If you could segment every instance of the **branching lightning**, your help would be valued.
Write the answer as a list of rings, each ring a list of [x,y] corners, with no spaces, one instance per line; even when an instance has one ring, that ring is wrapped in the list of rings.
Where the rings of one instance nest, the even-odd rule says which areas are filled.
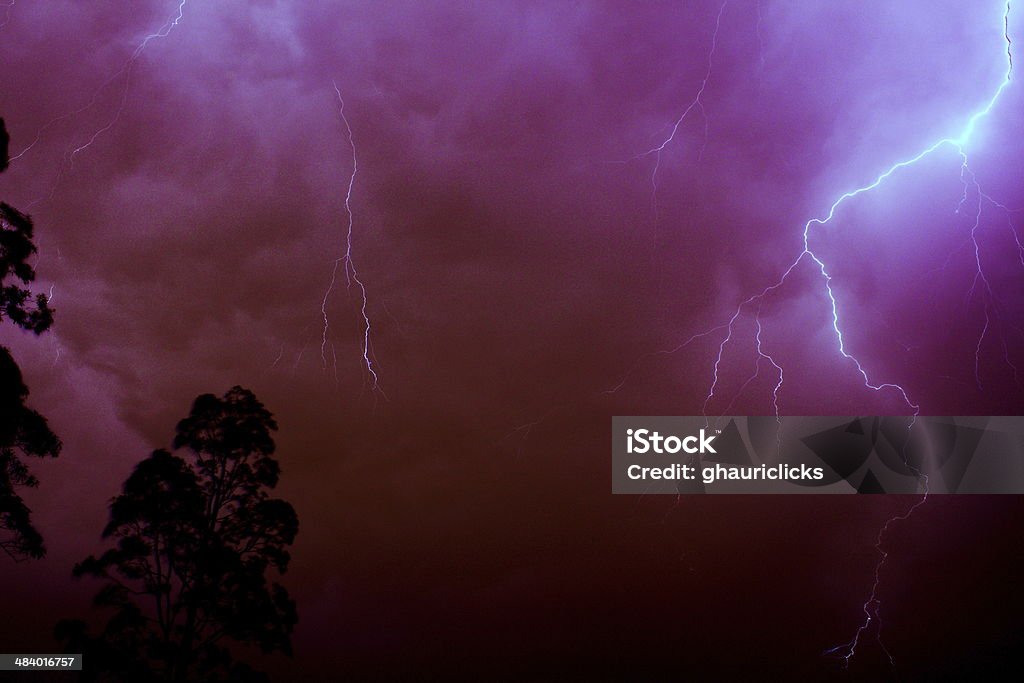
[[[849,348],[843,329],[840,307],[828,266],[811,244],[815,231],[831,223],[844,204],[877,188],[893,175],[917,164],[940,150],[947,148],[958,155],[964,191],[956,211],[963,214],[971,195],[977,197],[968,243],[973,246],[975,274],[967,301],[979,294],[983,297],[984,320],[975,348],[974,372],[976,384],[981,388],[980,360],[983,346],[992,326],[992,315],[997,305],[989,277],[985,274],[978,237],[983,202],[1005,211],[1021,262],[1024,266],[1024,245],[1010,218],[1011,210],[984,193],[969,163],[967,148],[980,122],[989,115],[1010,83],[1014,71],[1009,22],[1012,0],[1002,3],[1001,27],[1005,51],[1005,70],[1001,81],[986,101],[968,117],[961,130],[933,142],[914,155],[894,163],[867,184],[839,194],[824,213],[805,222],[802,231],[802,248],[776,281],[739,303],[727,322],[695,335],[675,348],[657,353],[671,354],[687,346],[696,339],[724,332],[718,344],[711,370],[711,382],[702,407],[704,417],[720,389],[720,372],[726,348],[736,339],[740,320],[752,308],[755,327],[754,344],[757,354],[754,372],[741,386],[740,393],[759,375],[764,360],[775,370],[777,381],[772,389],[772,410],[781,422],[779,400],[784,380],[784,368],[764,349],[761,311],[766,298],[784,285],[798,268],[806,263],[819,277],[828,302],[831,325],[839,355],[853,366],[868,390],[895,394],[909,409],[908,439],[904,446],[904,461],[917,476],[923,494],[908,510],[887,520],[878,532],[875,548],[881,557],[875,567],[873,585],[863,608],[864,619],[849,642],[828,650],[827,654],[839,656],[848,667],[865,635],[873,625],[879,645],[894,665],[894,658],[881,641],[879,616],[881,604],[879,596],[881,574],[889,556],[883,544],[892,525],[910,518],[929,498],[928,478],[907,462],[906,447],[920,409],[903,386],[897,383],[873,379],[864,364]],[[706,76],[697,94],[677,120],[669,135],[659,144],[637,157],[656,156],[652,183],[655,193],[662,151],[672,142],[682,122],[694,108],[704,109],[701,99],[711,73],[711,61],[717,41],[724,4],[718,14]],[[1017,368],[1011,361],[1004,336],[1002,340],[1005,360],[1016,376]],[[620,384],[605,393],[616,392],[632,372],[632,368]],[[758,37],[760,41],[760,15],[758,11]]]
[[[168,20],[155,32],[145,36],[119,70],[102,83],[93,93],[90,99],[84,106],[53,119],[39,129],[31,143],[10,159],[11,164],[20,159],[32,150],[42,139],[47,130],[59,123],[73,118],[91,109],[98,104],[101,94],[111,85],[123,77],[123,84],[114,115],[108,122],[90,135],[84,143],[69,149],[62,159],[56,176],[47,195],[32,202],[26,207],[30,210],[45,199],[52,198],[66,171],[72,167],[76,156],[88,148],[101,136],[116,124],[126,104],[132,70],[149,43],[155,39],[166,37],[182,21],[186,0],[179,0],[176,10]],[[0,28],[6,26],[10,19],[10,13],[15,4],[15,0],[10,0],[4,7],[3,19],[0,23]],[[61,355],[61,346],[56,335],[53,339],[55,350],[54,366],[59,362]],[[51,283],[47,301],[53,302],[54,287]],[[42,259],[44,253],[40,250],[35,268]]]
[[[804,224],[802,234],[802,249],[777,281],[740,303],[726,325],[712,368],[712,381],[703,405],[705,415],[719,385],[719,371],[726,346],[734,337],[737,323],[747,306],[758,304],[754,318],[758,329],[755,338],[759,368],[761,359],[766,355],[762,347],[760,314],[761,304],[768,295],[783,285],[794,271],[805,261],[809,262],[820,275],[830,306],[830,316],[839,354],[852,363],[862,378],[865,387],[877,392],[886,391],[895,392],[912,412],[909,430],[920,411],[920,406],[911,400],[906,389],[898,383],[873,381],[862,362],[849,351],[842,327],[838,301],[832,286],[832,277],[825,262],[811,247],[813,229],[829,224],[843,204],[878,187],[894,174],[921,161],[941,148],[949,147],[959,154],[961,162],[961,178],[964,182],[964,194],[958,210],[963,208],[970,186],[977,192],[978,202],[970,235],[974,250],[976,271],[970,297],[982,283],[985,296],[984,312],[985,320],[975,350],[975,378],[980,388],[980,354],[990,323],[990,310],[993,299],[991,284],[983,268],[977,235],[980,224],[981,204],[983,199],[998,205],[981,190],[974,173],[969,166],[966,148],[979,122],[991,112],[1000,96],[1010,83],[1013,67],[1009,23],[1010,2],[1006,2],[1002,18],[1006,60],[1004,77],[986,103],[969,117],[963,129],[957,134],[939,139],[912,157],[895,163],[868,184],[843,193],[832,202],[824,216],[810,219]],[[927,501],[929,493],[927,478],[918,472],[918,478],[923,486],[923,496],[905,512],[889,519],[880,530],[874,545],[881,558],[875,567],[873,585],[863,608],[864,619],[849,642],[831,649],[827,653],[839,655],[847,667],[854,656],[863,636],[874,623],[878,623],[881,604],[879,596],[881,573],[888,557],[884,542],[887,532],[893,524],[907,519]],[[771,360],[778,373],[779,380],[772,392],[773,407],[777,416],[779,392],[783,384],[783,369]],[[881,640],[879,623],[875,630],[878,642],[893,665],[894,659]]]
[[[67,153],[54,188],[63,174],[65,164],[69,167],[73,164],[75,157],[87,149],[101,136],[112,128],[120,118],[126,103],[133,68],[151,41],[167,37],[182,20],[187,0],[180,0],[174,13],[157,31],[146,36],[143,39],[120,68],[97,88],[90,99],[84,106],[53,119],[40,128],[32,142],[20,152],[11,158],[12,163],[31,151],[41,140],[45,132],[53,126],[61,122],[75,117],[97,106],[101,94],[112,84],[123,78],[123,83],[114,114],[107,123],[92,133],[84,142],[70,149]]]
[[[881,580],[881,573],[889,557],[889,552],[884,549],[884,539],[889,529],[893,524],[909,519],[917,509],[927,502],[929,495],[926,475],[917,473],[924,482],[924,494],[903,513],[889,518],[879,530],[874,548],[880,557],[873,572],[873,581],[869,595],[862,607],[864,618],[849,642],[827,650],[825,654],[838,656],[842,659],[844,668],[849,666],[850,662],[855,656],[862,638],[873,623],[877,623],[876,640],[889,660],[890,666],[895,666],[895,659],[882,640],[880,616],[881,601],[879,595]]]
[[[343,266],[347,286],[350,290],[354,283],[361,297],[360,312],[363,323],[363,329],[361,350],[362,360],[370,379],[371,390],[385,396],[379,382],[379,376],[372,358],[371,343],[371,322],[368,311],[368,298],[366,286],[360,277],[353,256],[353,238],[354,216],[351,204],[353,190],[358,170],[358,161],[353,132],[345,113],[345,104],[337,84],[332,82],[339,106],[339,117],[343,125],[351,152],[352,170],[347,183],[344,203],[347,219],[347,227],[343,254],[334,260],[329,284],[324,294],[321,305],[321,312],[323,323],[321,346],[321,357],[324,369],[328,366],[327,355],[327,347],[329,343],[330,322],[328,312],[328,303],[337,281],[339,266]],[[331,343],[336,372],[337,366],[336,356]]]
[[[144,38],[126,62],[119,73],[124,73],[124,84],[117,109],[108,124],[98,130],[84,143],[72,150],[69,156],[69,164],[73,164],[76,155],[88,148],[103,134],[111,129],[119,119],[125,105],[129,88],[132,69],[150,41],[159,38],[164,38],[176,27],[183,17],[184,8],[188,0],[180,0],[176,13],[156,32],[148,35]]]
[[[652,203],[657,211],[656,201],[658,186],[658,173],[660,169],[662,153],[675,139],[680,127],[694,109],[699,110],[704,120],[704,142],[700,153],[701,157],[707,142],[708,128],[708,120],[702,99],[712,74],[713,60],[717,47],[720,28],[723,14],[729,2],[725,0],[717,13],[708,56],[706,71],[694,96],[675,121],[666,137],[657,145],[640,154],[636,155],[633,159],[640,159],[652,156],[656,159],[651,177],[652,193]]]
[[[748,306],[759,304],[770,294],[782,286],[799,266],[806,261],[819,273],[829,302],[831,322],[840,355],[851,362],[862,377],[865,387],[877,392],[885,390],[895,392],[916,416],[921,407],[912,401],[904,388],[897,383],[873,381],[862,362],[848,350],[842,327],[838,301],[832,286],[832,278],[824,261],[813,249],[811,243],[813,228],[829,225],[843,204],[878,187],[896,173],[919,162],[941,148],[949,147],[959,153],[966,194],[966,178],[971,178],[970,183],[978,184],[968,166],[965,148],[971,139],[979,121],[990,113],[1002,93],[1009,84],[1012,70],[1009,48],[1009,34],[1004,32],[1007,48],[1007,68],[1002,81],[985,105],[970,116],[964,128],[957,135],[941,138],[912,157],[895,163],[869,183],[840,195],[832,203],[823,216],[810,219],[804,224],[802,234],[802,249],[777,281],[741,302],[725,326],[726,333],[719,346],[712,369],[712,381],[704,403],[705,415],[709,403],[714,397],[719,384],[719,371],[725,349],[734,336],[736,324]],[[991,289],[983,268],[977,238],[979,222],[976,218],[971,233],[977,269],[974,286],[981,282],[989,294]],[[1007,2],[1003,20],[1006,27],[1011,3]],[[777,403],[781,382],[772,396]],[[984,338],[984,329],[979,344]]]

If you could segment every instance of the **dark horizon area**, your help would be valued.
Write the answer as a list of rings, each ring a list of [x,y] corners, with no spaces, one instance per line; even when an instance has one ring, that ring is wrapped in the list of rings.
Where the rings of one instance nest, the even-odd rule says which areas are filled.
[[[935,496],[887,533],[879,590],[882,635],[895,669],[870,629],[848,670],[826,650],[849,641],[859,627],[879,556],[874,546],[881,525],[916,503],[909,496],[612,496],[608,437],[613,415],[771,415],[777,375],[756,344],[786,371],[777,402],[782,415],[931,415],[1017,415],[1024,409],[1024,279],[1023,106],[1016,71],[995,100],[1024,12],[1004,3],[720,2],[315,3],[284,1],[25,2],[0,7],[0,113],[10,134],[11,166],[0,178],[0,199],[33,216],[35,291],[50,295],[55,324],[39,337],[0,323],[0,342],[19,364],[34,407],[64,443],[59,459],[29,461],[40,488],[22,492],[47,543],[46,558],[15,563],[0,555],[0,652],[57,652],[53,626],[67,616],[103,622],[90,603],[100,583],[70,575],[76,562],[101,551],[109,504],[137,463],[171,441],[196,396],[245,386],[274,414],[281,476],[274,495],[293,504],[300,524],[284,584],[298,605],[293,657],[237,651],[276,680],[514,679],[519,680],[1002,680],[1024,644],[1020,496]],[[828,266],[845,345],[881,390],[872,390],[838,346],[827,291],[807,258],[781,286],[738,318],[717,367],[715,361],[736,305],[774,283],[800,253],[805,222],[826,215],[834,200],[964,127],[989,102],[965,146],[970,172],[952,144],[940,148],[840,207],[811,243]]]

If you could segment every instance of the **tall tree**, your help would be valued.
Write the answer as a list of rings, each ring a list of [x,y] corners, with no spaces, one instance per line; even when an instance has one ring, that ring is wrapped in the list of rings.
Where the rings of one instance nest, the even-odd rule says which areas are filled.
[[[98,557],[91,556],[75,567],[74,574],[101,577],[106,584],[97,595],[96,604],[116,610],[100,636],[89,637],[81,621],[59,623],[57,633],[69,649],[80,647],[91,654],[90,669],[105,669],[106,680],[138,680],[142,671],[148,679],[171,681],[212,680],[257,680],[254,673],[232,661],[225,643],[253,644],[265,652],[291,653],[291,632],[298,619],[295,604],[283,586],[267,578],[269,572],[285,573],[290,559],[288,549],[298,532],[298,519],[290,503],[269,496],[278,483],[280,470],[271,433],[278,428],[272,416],[250,391],[236,386],[221,397],[208,394],[197,397],[189,416],[179,423],[173,445],[177,452],[158,450],[137,465],[110,506],[110,520],[102,535],[115,545]]]
[[[45,419],[26,405],[28,391],[18,367],[7,348],[0,346],[0,548],[13,558],[41,557],[46,553],[42,537],[32,524],[30,511],[18,492],[18,488],[38,486],[38,481],[31,473],[23,457],[57,457],[61,443],[48,427]],[[7,320],[22,329],[39,335],[49,328],[54,318],[45,295],[32,293],[28,287],[35,279],[35,273],[28,260],[37,251],[33,241],[33,226],[30,218],[4,202],[0,202],[0,322]],[[8,151],[9,138],[4,123],[0,118],[0,173],[9,165]]]

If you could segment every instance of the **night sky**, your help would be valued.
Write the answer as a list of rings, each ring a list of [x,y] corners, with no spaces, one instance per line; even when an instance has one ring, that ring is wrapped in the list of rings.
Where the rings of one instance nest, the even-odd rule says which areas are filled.
[[[302,525],[285,583],[299,603],[294,658],[260,662],[282,679],[320,679],[328,667],[356,678],[422,677],[554,680],[585,677],[843,680],[839,664],[821,653],[853,636],[869,589],[879,526],[915,502],[906,497],[724,497],[713,499],[611,496],[608,434],[611,415],[700,415],[724,330],[680,344],[727,321],[740,301],[773,283],[801,251],[801,227],[835,200],[963,126],[991,97],[1007,70],[1001,2],[650,2],[322,2],[187,0],[178,25],[132,52],[177,13],[177,1],[17,1],[0,21],[0,110],[11,136],[12,157],[38,140],[0,179],[0,198],[33,215],[39,249],[37,290],[53,292],[54,328],[38,339],[5,324],[0,337],[23,369],[31,400],[65,443],[59,460],[32,464],[43,484],[26,495],[50,551],[44,561],[0,562],[0,651],[52,652],[52,624],[62,616],[86,616],[97,583],[70,578],[72,564],[98,549],[108,504],[135,463],[169,441],[195,395],[245,385],[277,415],[282,497],[294,503]],[[1024,92],[1013,78],[964,148],[985,199],[964,184],[958,152],[946,145],[843,207],[814,237],[815,249],[829,264],[848,349],[877,383],[898,383],[926,415],[1018,414],[1024,406],[1024,215]],[[935,497],[885,538],[890,557],[882,575],[883,635],[903,680],[953,680],[996,664],[1022,645],[1021,498]],[[912,409],[895,390],[872,391],[838,349],[823,281],[806,262],[761,305],[762,342],[786,372],[778,406],[784,415],[908,414]],[[770,414],[776,374],[767,366],[738,393],[756,366],[754,318],[746,315],[725,350],[708,414]],[[347,231],[346,189],[354,167],[334,85],[343,97],[359,161],[351,198],[353,256],[367,294],[376,391],[364,363],[360,291],[340,277],[329,300],[326,344],[321,306]],[[855,680],[885,680],[890,669],[872,634],[851,667]],[[704,93],[660,156],[643,153],[662,144],[706,77],[716,21],[720,22]],[[1024,7],[1010,12],[1009,33],[1024,35]]]

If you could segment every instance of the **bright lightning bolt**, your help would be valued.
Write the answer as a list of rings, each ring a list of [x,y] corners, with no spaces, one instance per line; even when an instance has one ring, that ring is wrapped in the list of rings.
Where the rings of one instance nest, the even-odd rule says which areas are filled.
[[[719,370],[725,348],[734,335],[735,325],[747,305],[762,301],[769,294],[783,285],[791,273],[805,260],[812,262],[820,274],[830,305],[831,321],[840,354],[854,364],[866,387],[875,391],[889,390],[897,392],[914,413],[909,427],[921,410],[900,384],[873,382],[860,360],[848,351],[840,322],[839,305],[832,287],[832,278],[824,261],[812,249],[810,241],[813,228],[828,225],[845,202],[873,190],[898,171],[917,163],[941,148],[948,146],[954,149],[961,157],[961,178],[969,177],[979,196],[978,210],[971,231],[971,241],[974,247],[976,271],[972,294],[979,281],[984,285],[987,296],[991,299],[991,288],[982,266],[977,234],[980,223],[981,199],[985,197],[968,165],[968,158],[965,149],[981,120],[988,115],[1011,80],[1013,64],[1008,26],[1011,3],[1007,1],[1003,15],[1003,22],[1007,67],[1002,81],[984,106],[971,115],[960,134],[940,139],[910,158],[895,163],[868,184],[842,194],[830,205],[824,217],[810,219],[803,226],[803,248],[778,281],[740,303],[726,326],[726,334],[719,345],[713,368],[712,382],[704,402],[704,415],[719,383]],[[918,474],[924,485],[924,495],[903,514],[891,518],[882,526],[876,539],[875,549],[880,555],[870,593],[862,608],[864,619],[849,642],[831,649],[827,654],[840,654],[846,667],[853,658],[863,636],[879,618],[880,602],[879,593],[881,574],[888,557],[884,542],[888,530],[895,523],[908,519],[929,497],[927,478]],[[975,376],[980,387],[979,359],[982,345],[990,325],[989,305],[987,301],[984,308],[985,322],[975,350]],[[764,355],[761,341],[760,306],[754,320],[758,323],[756,341],[759,359]],[[782,386],[782,368],[777,366],[779,380],[773,391],[773,404],[778,415],[778,394]],[[880,623],[876,634],[878,642],[893,665],[894,659],[881,640]],[[965,181],[964,200],[967,195],[967,185]]]
[[[339,266],[343,264],[347,287],[351,289],[354,282],[361,296],[360,313],[363,321],[362,360],[371,381],[371,390],[385,395],[379,384],[379,376],[372,359],[371,344],[371,322],[368,311],[368,298],[366,286],[359,276],[353,256],[353,238],[354,216],[351,205],[352,194],[358,170],[358,162],[353,132],[345,113],[345,104],[337,84],[332,82],[339,105],[339,117],[344,127],[351,152],[352,170],[347,183],[344,205],[347,217],[347,227],[344,251],[341,256],[334,260],[330,281],[322,300],[321,309],[323,324],[321,355],[323,366],[327,368],[327,351],[330,323],[327,309],[330,297],[335,287]],[[334,355],[335,369],[337,364]],[[334,352],[332,343],[332,357]]]
[[[912,157],[895,163],[869,183],[840,195],[832,202],[824,216],[810,219],[804,224],[802,235],[803,248],[777,281],[740,303],[725,326],[726,334],[719,346],[712,373],[712,382],[704,403],[705,414],[719,384],[719,371],[726,346],[733,339],[736,323],[748,305],[762,302],[767,296],[782,286],[801,263],[808,260],[820,274],[830,306],[831,323],[836,339],[839,353],[854,364],[866,387],[875,391],[890,390],[898,394],[917,416],[921,407],[911,400],[906,390],[899,384],[873,381],[861,361],[848,350],[842,327],[838,301],[832,286],[832,278],[824,261],[811,247],[812,229],[830,224],[843,204],[878,187],[897,172],[917,163],[941,148],[950,147],[960,154],[963,168],[967,166],[965,147],[971,139],[979,121],[990,113],[1002,93],[1009,84],[1012,70],[1009,48],[1010,42],[1008,34],[1004,32],[1007,48],[1007,69],[1002,81],[984,106],[971,115],[962,131],[957,135],[939,139]],[[988,281],[983,272],[976,239],[977,221],[972,232],[979,278],[988,287]],[[1007,2],[1003,25],[1008,26],[1008,16],[1011,3]],[[777,390],[773,398],[779,398]]]
[[[1009,210],[983,192],[968,162],[967,148],[980,122],[990,114],[1003,92],[1010,84],[1013,70],[1012,43],[1009,32],[1009,17],[1012,0],[1006,0],[1001,18],[1006,67],[1002,80],[987,101],[969,116],[962,129],[956,133],[936,140],[914,155],[894,163],[868,183],[838,195],[822,216],[809,219],[803,224],[801,250],[776,281],[741,302],[726,323],[696,335],[674,349],[660,353],[673,353],[698,338],[724,330],[712,367],[711,381],[701,412],[705,416],[719,389],[721,367],[726,349],[737,335],[738,322],[748,307],[754,307],[756,362],[754,373],[740,388],[741,393],[760,373],[762,361],[767,361],[775,369],[777,380],[772,390],[772,403],[775,414],[779,418],[779,398],[784,378],[783,368],[765,350],[762,338],[761,308],[766,298],[785,284],[792,273],[807,261],[818,274],[829,303],[830,320],[839,354],[854,366],[866,387],[876,392],[892,392],[899,396],[912,412],[904,454],[920,408],[900,384],[873,380],[861,360],[851,352],[844,334],[839,304],[825,260],[814,249],[811,242],[815,229],[830,224],[844,204],[877,188],[893,175],[918,163],[947,146],[959,156],[964,193],[957,211],[962,211],[972,189],[978,198],[969,240],[973,247],[975,274],[969,297],[973,297],[981,284],[984,297],[984,323],[975,348],[975,379],[980,389],[980,354],[992,322],[990,314],[995,302],[990,282],[984,271],[978,238],[983,200],[1004,210],[1009,220]],[[895,660],[881,641],[879,615],[880,605],[879,591],[882,571],[888,558],[884,543],[888,531],[892,525],[910,518],[929,498],[928,477],[911,466],[923,488],[923,496],[903,513],[888,519],[878,533],[875,548],[881,557],[875,567],[873,585],[863,608],[864,619],[849,642],[827,651],[841,657],[847,667],[855,655],[865,633],[875,624],[877,641],[892,664]],[[698,92],[662,143],[637,157],[656,156],[652,180],[655,192],[662,151],[672,142],[682,122],[694,108],[702,108],[701,98],[711,72],[711,60],[717,40],[724,4],[718,14],[706,75]],[[1010,226],[1024,266],[1024,246],[1010,220]],[[1016,368],[1010,360],[1004,337],[1003,344],[1007,364],[1016,372]]]

